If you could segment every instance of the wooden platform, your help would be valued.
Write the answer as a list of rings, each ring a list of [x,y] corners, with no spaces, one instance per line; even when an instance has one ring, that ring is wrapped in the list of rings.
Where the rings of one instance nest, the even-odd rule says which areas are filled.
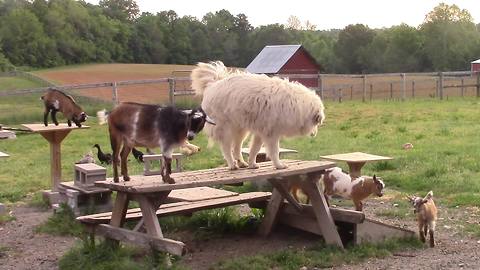
[[[36,123],[38,124],[21,124],[29,130],[33,132],[41,133],[57,131],[71,130],[75,129],[85,129],[90,127],[88,126],[82,125],[82,127],[81,128],[77,127],[74,123],[70,128],[67,123],[61,123],[57,126],[50,122],[48,126],[43,125],[45,124],[40,124]]]
[[[232,171],[226,167],[203,170],[176,173],[172,173],[171,177],[175,179],[176,184],[168,184],[164,183],[161,176],[148,176],[136,175],[130,176],[131,180],[127,182],[121,181],[115,184],[112,178],[107,178],[107,181],[100,181],[95,183],[96,186],[101,187],[108,188],[114,191],[138,193],[143,193],[164,191],[187,188],[216,185],[217,184],[231,184],[252,181],[265,180],[278,177],[280,178],[320,171],[329,168],[334,167],[335,163],[327,161],[310,161],[288,160],[282,160],[289,168],[279,170],[275,169],[271,162],[267,162],[259,163],[259,169],[252,169],[244,168]]]

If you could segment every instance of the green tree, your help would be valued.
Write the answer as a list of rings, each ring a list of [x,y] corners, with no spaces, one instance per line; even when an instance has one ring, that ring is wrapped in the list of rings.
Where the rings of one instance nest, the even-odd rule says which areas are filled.
[[[471,60],[478,56],[480,41],[479,34],[470,14],[467,10],[463,10],[455,5],[448,5],[441,3],[429,13],[420,28],[425,40],[424,53],[428,60],[426,70],[464,70],[469,68],[469,64]]]
[[[98,3],[100,7],[104,8],[106,15],[112,18],[122,21],[132,21],[136,19],[140,13],[139,8],[135,0],[102,0]]]
[[[358,73],[362,73],[367,71],[368,67],[363,60],[363,56],[365,53],[367,47],[371,42],[375,36],[375,32],[363,24],[358,24],[354,25],[347,25],[339,34],[338,41],[334,49],[337,59],[341,65],[339,72]]]

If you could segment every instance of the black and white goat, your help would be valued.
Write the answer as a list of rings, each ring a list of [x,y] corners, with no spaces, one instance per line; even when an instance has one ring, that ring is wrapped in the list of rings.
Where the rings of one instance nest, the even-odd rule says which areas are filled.
[[[118,173],[117,168],[119,161],[119,154],[121,161],[121,171],[124,181],[129,181],[127,165],[127,158],[133,147],[137,146],[151,148],[160,147],[164,160],[161,173],[163,181],[169,183],[176,183],[170,176],[171,172],[171,164],[173,148],[183,145],[188,140],[192,140],[196,134],[202,130],[206,121],[214,124],[212,121],[201,108],[187,111],[183,111],[173,107],[163,107],[156,105],[152,105],[133,103],[123,103],[114,108],[109,115],[109,127],[110,139],[113,152],[113,167],[114,181],[118,183]],[[123,144],[121,152],[120,149]]]
[[[66,94],[61,91],[51,88],[40,98],[44,101],[45,108],[44,117],[44,125],[48,127],[48,115],[51,111],[52,122],[53,121],[55,125],[59,124],[56,118],[56,112],[61,111],[68,122],[68,126],[72,126],[72,120],[80,128],[82,122],[86,121],[87,115],[71,96]]]

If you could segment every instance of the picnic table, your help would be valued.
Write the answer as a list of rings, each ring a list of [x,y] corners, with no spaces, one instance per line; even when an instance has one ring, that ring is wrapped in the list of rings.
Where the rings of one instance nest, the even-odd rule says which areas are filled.
[[[50,123],[47,127],[43,124],[23,124],[27,129],[35,133],[39,133],[41,136],[47,140],[50,146],[51,172],[51,179],[52,187],[51,191],[47,192],[49,198],[51,203],[55,203],[53,198],[55,197],[58,192],[60,183],[62,179],[61,162],[61,143],[72,130],[76,130],[90,128],[87,126],[83,126],[80,128],[73,126],[70,127],[66,124],[63,123],[56,126]]]
[[[96,182],[95,186],[107,188],[118,193],[116,198],[112,212],[81,217],[77,218],[83,223],[92,225],[94,233],[102,234],[113,242],[126,241],[141,245],[153,247],[177,255],[183,255],[185,251],[185,245],[181,242],[170,239],[164,238],[157,216],[161,216],[167,213],[189,213],[193,211],[221,207],[255,201],[263,201],[270,198],[266,207],[266,213],[258,232],[265,236],[269,234],[279,218],[280,211],[285,200],[301,215],[304,206],[298,203],[288,191],[289,186],[292,182],[298,184],[306,190],[312,201],[312,210],[318,227],[326,242],[343,248],[343,244],[337,231],[332,216],[319,187],[318,180],[325,170],[335,166],[334,162],[324,161],[314,161],[282,160],[288,165],[288,169],[276,170],[270,162],[259,163],[259,169],[242,169],[231,171],[226,167],[212,169],[175,173],[171,175],[175,180],[176,184],[165,184],[159,175],[147,176],[140,175],[132,176],[130,181],[116,183],[110,178],[105,181]],[[246,181],[259,181],[267,180],[274,186],[271,194],[267,192],[253,192],[191,202],[182,201],[175,203],[167,203],[170,194],[176,192],[186,189],[238,183]],[[140,219],[139,224],[132,230],[122,228],[126,219]],[[140,206],[139,210],[128,209],[128,205],[131,200],[137,201]],[[139,232],[143,225],[146,233]],[[97,224],[106,222],[110,224]]]
[[[366,153],[360,152],[351,152],[353,153],[336,154],[332,155],[320,156],[320,158],[332,161],[343,161],[347,163],[349,167],[349,173],[353,180],[354,179],[361,176],[361,168],[368,162],[388,160],[392,160],[394,158],[384,156],[374,155]]]

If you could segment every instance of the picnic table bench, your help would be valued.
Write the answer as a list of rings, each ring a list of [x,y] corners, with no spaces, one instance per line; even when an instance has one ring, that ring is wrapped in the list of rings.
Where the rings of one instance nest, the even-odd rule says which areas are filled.
[[[178,255],[183,255],[185,251],[184,243],[170,239],[164,237],[157,217],[175,213],[188,213],[199,210],[220,207],[237,204],[268,200],[265,216],[259,228],[259,233],[265,236],[269,234],[279,219],[285,199],[299,215],[303,215],[304,206],[298,203],[288,191],[289,185],[295,183],[301,186],[306,190],[312,201],[311,212],[314,216],[315,223],[327,243],[344,247],[329,209],[318,185],[318,180],[325,170],[335,166],[334,162],[324,161],[313,161],[283,160],[289,168],[280,170],[275,169],[270,162],[259,163],[259,169],[242,169],[230,171],[227,167],[195,171],[175,173],[171,175],[175,180],[176,184],[164,184],[160,176],[131,176],[131,181],[115,183],[111,180],[95,182],[95,186],[107,188],[118,193],[112,212],[87,216],[79,217],[78,220],[90,227],[90,231],[103,235],[112,241],[125,241],[154,248]],[[271,194],[267,192],[255,192],[217,198],[187,202],[183,201],[168,203],[170,194],[183,189],[238,183],[246,181],[260,181],[267,180],[274,186]],[[140,220],[133,230],[122,228],[127,219]],[[132,200],[136,201],[140,204],[140,209],[128,209],[128,203]],[[146,233],[140,232],[141,227],[145,228]]]

